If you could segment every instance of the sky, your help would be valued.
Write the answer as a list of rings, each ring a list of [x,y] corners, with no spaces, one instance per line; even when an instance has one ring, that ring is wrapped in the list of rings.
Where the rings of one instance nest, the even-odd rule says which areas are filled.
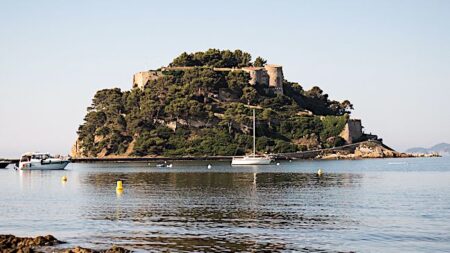
[[[210,48],[243,50],[266,59],[271,63],[282,65],[286,80],[299,82],[306,90],[317,84],[335,100],[349,99],[354,105],[353,118],[361,118],[366,132],[379,135],[387,145],[402,151],[410,147],[421,146],[428,147],[441,142],[450,142],[450,1],[423,0],[355,1],[193,1],[18,1],[0,0],[0,157],[17,157],[26,151],[43,151],[67,155],[76,139],[76,132],[96,91],[100,89],[116,87],[126,90],[131,88],[132,76],[135,72],[157,68],[165,65],[182,52],[204,51]]]

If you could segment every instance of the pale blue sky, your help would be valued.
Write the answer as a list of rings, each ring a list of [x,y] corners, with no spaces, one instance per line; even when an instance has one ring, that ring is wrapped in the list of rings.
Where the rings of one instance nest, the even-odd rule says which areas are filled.
[[[305,89],[317,84],[336,100],[350,99],[355,105],[354,117],[362,118],[366,130],[382,137],[386,144],[401,150],[414,146],[429,146],[444,141],[450,143],[450,1],[252,1],[28,1],[8,1],[0,0],[0,156],[16,156],[24,151],[36,150],[67,154],[76,138],[76,131],[96,90],[114,87],[129,89],[133,72],[162,66],[183,51],[196,51],[210,48],[229,49],[241,49],[268,59],[269,63],[283,64],[286,79],[300,82]]]

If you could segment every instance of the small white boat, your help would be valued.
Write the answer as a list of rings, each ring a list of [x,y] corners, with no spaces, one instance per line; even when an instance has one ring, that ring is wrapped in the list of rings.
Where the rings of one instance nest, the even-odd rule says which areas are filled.
[[[268,165],[271,163],[272,159],[268,156],[248,155],[249,156],[239,157],[233,157],[232,161],[232,165]]]
[[[55,157],[47,153],[29,152],[31,153],[26,153],[21,156],[19,163],[19,167],[16,169],[23,170],[63,170],[70,162],[69,160],[61,157]]]
[[[247,155],[242,157],[234,157],[233,156],[231,165],[268,165],[271,163],[272,159],[267,155],[256,155],[256,131],[255,114],[255,110],[253,110],[253,152],[251,155]]]
[[[166,161],[163,163],[156,164],[156,167],[163,168],[172,168],[173,165],[170,163],[169,165]]]

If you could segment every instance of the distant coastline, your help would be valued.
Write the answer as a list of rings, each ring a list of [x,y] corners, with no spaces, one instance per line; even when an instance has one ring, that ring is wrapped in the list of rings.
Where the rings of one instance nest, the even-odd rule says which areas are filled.
[[[406,153],[421,154],[438,154],[442,156],[449,156],[450,154],[450,144],[446,143],[439,143],[429,148],[419,147],[411,148],[405,151]]]

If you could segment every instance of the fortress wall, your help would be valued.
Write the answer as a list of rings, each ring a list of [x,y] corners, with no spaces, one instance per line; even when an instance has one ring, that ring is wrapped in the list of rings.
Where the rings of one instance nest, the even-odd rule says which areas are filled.
[[[260,67],[245,67],[240,70],[247,72],[250,76],[250,81],[248,82],[252,85],[260,84],[264,85],[267,83],[263,82],[266,80],[264,78],[265,72],[264,68]]]
[[[147,83],[147,82],[151,80],[155,80],[161,77],[162,75],[163,74],[159,71],[146,71],[142,72],[139,72],[133,75],[133,88],[139,87],[137,88],[143,89]]]
[[[163,71],[168,71],[187,70],[195,68],[194,66],[176,66],[172,67],[164,67],[160,69]]]
[[[265,87],[269,87],[273,91],[278,94],[283,94],[283,82],[284,78],[282,68],[282,66],[278,65],[267,65],[264,67],[257,67],[229,68],[213,68],[214,71],[244,71],[250,74],[250,79],[249,83],[252,85],[260,85]],[[139,72],[133,75],[133,88],[138,88],[143,89],[147,83],[151,80],[156,80],[164,75],[162,71],[169,71],[174,70],[182,71],[192,69],[197,67],[185,66],[178,67],[163,67],[160,71],[152,71],[154,70]]]
[[[363,134],[361,120],[357,119],[350,119],[345,126],[343,131],[341,132],[340,136],[349,144],[353,143],[361,138]]]

